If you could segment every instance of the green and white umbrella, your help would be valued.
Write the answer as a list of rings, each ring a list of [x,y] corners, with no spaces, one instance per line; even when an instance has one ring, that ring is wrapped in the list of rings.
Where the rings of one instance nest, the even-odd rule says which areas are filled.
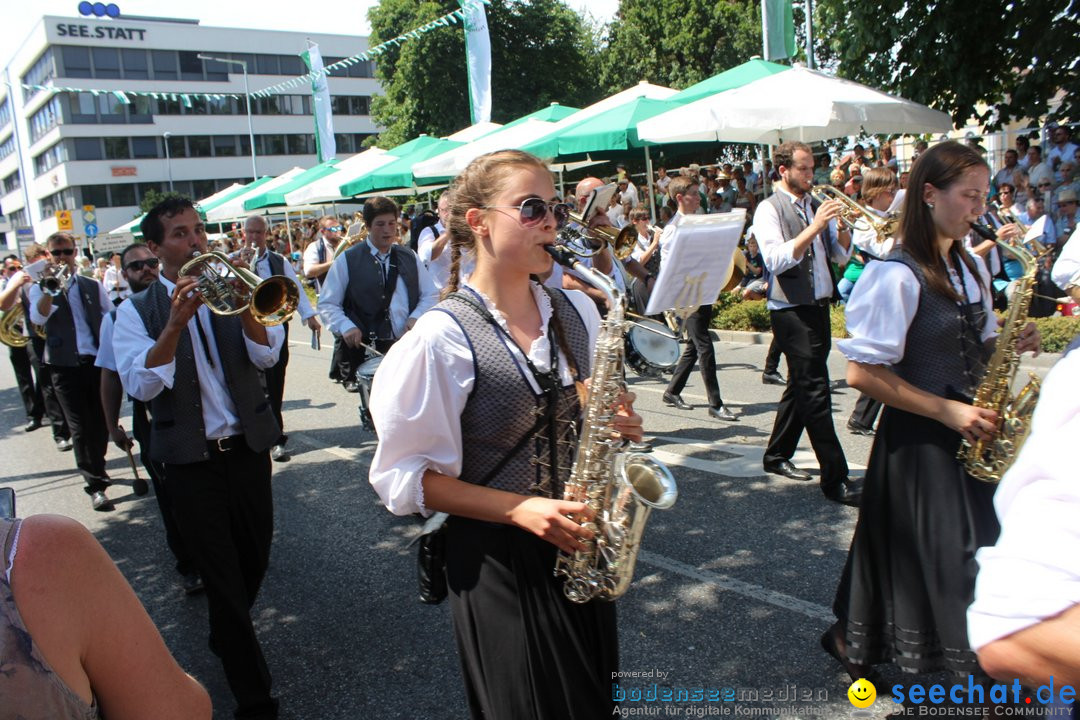
[[[243,201],[243,209],[248,212],[268,208],[283,208],[287,205],[286,195],[291,192],[329,175],[335,172],[335,166],[340,162],[336,159],[331,159],[306,170],[296,175],[287,182],[272,188],[264,188],[263,192],[249,197]]]
[[[240,218],[245,216],[249,213],[244,209],[244,202],[248,199],[262,195],[268,191],[286,184],[295,177],[303,172],[303,168],[295,167],[276,177],[266,179],[262,182],[257,181],[245,187],[242,192],[212,206],[203,208],[207,222],[218,223]]]

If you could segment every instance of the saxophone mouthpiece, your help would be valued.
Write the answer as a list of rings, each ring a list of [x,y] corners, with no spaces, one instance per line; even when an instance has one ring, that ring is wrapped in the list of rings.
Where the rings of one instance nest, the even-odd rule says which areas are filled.
[[[554,258],[554,260],[565,267],[572,268],[577,261],[577,256],[565,247],[558,245],[545,245],[544,250]]]
[[[987,226],[976,222],[971,222],[970,224],[973,231],[986,240],[996,241],[997,238],[995,232]]]

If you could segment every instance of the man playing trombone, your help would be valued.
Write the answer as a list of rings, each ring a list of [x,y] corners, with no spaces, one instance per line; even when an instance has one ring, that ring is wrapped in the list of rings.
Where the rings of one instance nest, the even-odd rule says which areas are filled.
[[[105,309],[112,307],[104,287],[94,279],[79,275],[76,271],[77,250],[74,238],[64,231],[49,235],[46,244],[55,264],[46,268],[42,278],[29,289],[30,322],[46,327],[43,363],[49,367],[50,376],[69,428],[77,466],[84,478],[93,509],[99,511],[113,510],[113,505],[104,492],[110,482],[105,470],[105,455],[108,443],[100,397],[100,371],[94,364],[99,346],[99,330]]]

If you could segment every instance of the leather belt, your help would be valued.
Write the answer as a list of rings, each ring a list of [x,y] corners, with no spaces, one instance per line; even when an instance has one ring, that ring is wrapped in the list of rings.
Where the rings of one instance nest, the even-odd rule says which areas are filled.
[[[244,434],[218,438],[211,438],[207,440],[207,445],[210,452],[225,453],[234,450],[247,447]]]

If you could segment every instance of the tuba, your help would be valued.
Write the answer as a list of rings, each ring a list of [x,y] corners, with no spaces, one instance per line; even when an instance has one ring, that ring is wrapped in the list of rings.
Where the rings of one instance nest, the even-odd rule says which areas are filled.
[[[197,253],[178,271],[181,276],[189,275],[198,277],[198,287],[204,303],[216,314],[226,316],[237,315],[250,308],[253,316],[261,325],[272,326],[287,322],[298,305],[299,293],[295,283],[287,277],[275,275],[264,280],[251,271],[235,266],[223,253],[212,251],[205,253]]]
[[[646,522],[652,510],[670,508],[677,499],[677,486],[669,468],[644,454],[622,452],[622,440],[612,437],[608,423],[612,416],[614,403],[623,390],[623,363],[625,324],[622,296],[610,279],[579,262],[566,247],[546,246],[546,250],[561,264],[574,268],[588,282],[609,297],[610,309],[601,324],[593,356],[591,385],[584,410],[584,421],[571,475],[564,488],[564,500],[585,503],[594,513],[593,520],[585,525],[594,532],[594,538],[585,543],[585,549],[569,554],[559,551],[554,570],[556,577],[565,577],[564,594],[571,602],[584,603],[592,599],[613,600],[624,594],[631,582]]]
[[[20,304],[16,304],[10,310],[0,313],[0,340],[3,344],[13,348],[24,347],[29,343],[30,337],[22,333],[22,325],[26,320],[23,308]],[[33,324],[32,328],[39,337],[44,339],[45,335],[43,326]]]
[[[1007,310],[994,352],[975,394],[973,404],[977,407],[993,409],[998,413],[998,430],[989,440],[963,441],[957,455],[971,476],[984,482],[998,483],[1013,462],[1030,430],[1031,418],[1039,396],[1040,382],[1036,374],[1031,374],[1028,382],[1016,395],[1012,396],[1012,386],[1020,361],[1016,348],[1020,330],[1027,321],[1027,311],[1033,297],[1038,268],[1035,257],[1021,246],[1008,246],[998,241],[999,246],[1006,247],[1022,264],[1025,273],[1019,280]],[[995,239],[995,233],[987,227],[973,223],[972,228],[985,239]]]
[[[844,208],[838,220],[851,231],[869,231],[875,233],[879,243],[883,243],[894,236],[899,228],[900,220],[900,213],[894,213],[884,218],[878,218],[832,185],[816,185],[810,191],[811,196],[819,202],[834,200],[841,202]]]

